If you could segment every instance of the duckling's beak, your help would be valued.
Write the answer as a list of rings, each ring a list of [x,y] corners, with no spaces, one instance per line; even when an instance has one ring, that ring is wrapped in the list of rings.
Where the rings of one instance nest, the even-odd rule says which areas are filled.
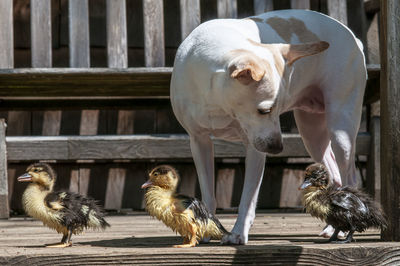
[[[152,181],[148,180],[148,181],[143,184],[142,184],[141,188],[143,189],[153,185]]]
[[[28,182],[32,181],[32,176],[28,173],[26,173],[22,175],[17,178],[18,181],[21,182]]]
[[[313,184],[309,181],[307,180],[305,181],[304,181],[302,185],[297,189],[302,190],[312,185]]]

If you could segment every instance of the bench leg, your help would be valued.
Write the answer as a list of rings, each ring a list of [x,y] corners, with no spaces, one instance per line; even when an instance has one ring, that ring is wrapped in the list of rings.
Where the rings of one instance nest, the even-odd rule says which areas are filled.
[[[9,214],[8,191],[8,182],[7,169],[6,146],[6,133],[5,135],[6,128],[6,124],[4,119],[0,119],[0,218],[9,218]]]
[[[380,117],[376,116],[371,117],[370,128],[371,137],[370,148],[370,153],[368,158],[367,167],[367,178],[366,182],[367,190],[371,195],[373,195],[376,201],[380,202],[381,196],[381,188],[380,165]]]

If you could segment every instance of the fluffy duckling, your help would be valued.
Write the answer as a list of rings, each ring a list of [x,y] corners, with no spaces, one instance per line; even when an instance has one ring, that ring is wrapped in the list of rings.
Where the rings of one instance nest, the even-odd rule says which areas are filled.
[[[78,194],[65,191],[53,192],[53,187],[56,180],[56,175],[51,166],[45,163],[36,163],[31,165],[27,168],[26,173],[17,179],[21,182],[32,182],[28,186],[23,194],[22,201],[24,209],[28,215],[42,221],[44,225],[63,234],[61,243],[46,245],[48,247],[67,247],[72,245],[71,238],[72,234],[80,234],[85,228],[100,229],[104,229],[110,226],[104,219],[102,209],[97,205],[95,200],[83,196]]]
[[[386,228],[387,222],[379,204],[374,201],[370,196],[354,188],[345,186],[343,187],[337,187],[331,183],[327,169],[323,164],[315,163],[306,168],[305,175],[305,179],[300,188],[303,194],[303,203],[307,212],[313,216],[318,218],[335,228],[335,230],[329,241],[337,243],[349,243],[353,241],[353,232],[362,232],[371,227],[382,228]],[[339,240],[337,236],[340,231],[349,231],[345,240]]]
[[[160,220],[174,231],[180,234],[183,238],[183,245],[173,245],[180,248],[187,247],[194,247],[200,239],[210,237],[216,239],[221,239],[224,235],[229,233],[227,231],[213,214],[207,210],[206,206],[198,199],[178,194],[176,194],[176,190],[179,180],[178,172],[173,167],[166,165],[162,165],[155,168],[150,172],[148,181],[142,185],[142,188],[148,188],[145,197],[146,208],[150,215]]]

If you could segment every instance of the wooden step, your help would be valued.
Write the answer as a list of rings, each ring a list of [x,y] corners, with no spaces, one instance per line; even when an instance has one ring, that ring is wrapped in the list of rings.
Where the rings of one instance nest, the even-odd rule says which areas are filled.
[[[89,136],[37,136],[15,137],[6,137],[8,161],[55,160],[88,160],[145,159],[167,159],[192,158],[188,135],[183,134],[179,135],[164,135],[111,135]],[[284,149],[280,154],[268,156],[272,157],[309,157],[299,134],[283,134]],[[245,150],[243,144],[214,139],[215,153],[215,158],[240,158],[245,156]],[[357,138],[357,145],[356,149],[358,155],[369,155],[370,134],[366,133],[360,133]]]

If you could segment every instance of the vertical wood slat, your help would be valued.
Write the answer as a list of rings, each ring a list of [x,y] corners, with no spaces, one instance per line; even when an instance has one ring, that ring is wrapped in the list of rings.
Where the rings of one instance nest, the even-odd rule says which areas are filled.
[[[70,61],[70,67],[81,68],[86,68],[90,67],[90,50],[89,27],[89,9],[88,0],[69,0],[69,39]],[[99,115],[99,110],[82,110],[81,115],[79,134],[82,135],[97,135]],[[70,190],[85,195],[87,195],[90,178],[90,169],[82,168],[71,171]]]
[[[310,0],[291,0],[291,9],[310,9]]]
[[[161,67],[165,65],[164,25],[163,4],[163,0],[143,0],[143,8],[144,30],[144,37],[145,59],[145,67]]]
[[[127,36],[126,19],[126,0],[107,0],[106,4],[107,14],[107,39],[108,61],[108,67],[113,68],[127,68],[128,66]]]
[[[217,0],[217,12],[218,18],[237,18],[237,0]]]
[[[32,67],[52,67],[52,49],[51,26],[51,4],[50,0],[31,0],[31,45],[32,63]]]
[[[69,43],[70,63],[70,67],[85,68],[90,67],[90,55],[89,48],[90,44],[89,39],[89,29],[88,0],[69,0]]]
[[[261,14],[265,12],[272,11],[273,9],[273,0],[254,0],[253,7],[254,5],[254,14],[256,15]]]
[[[223,168],[225,169],[220,169],[217,171],[216,190],[216,194],[217,208],[224,208],[222,209],[230,208],[232,199],[234,183],[235,175],[235,169],[227,168]]]
[[[381,18],[380,25],[380,47],[381,63],[380,86],[381,92],[380,96],[381,102],[381,156],[380,160],[381,164],[381,201],[385,212],[388,218],[388,228],[382,232],[382,238],[386,241],[400,241],[400,169],[399,165],[400,159],[400,66],[400,1],[385,0],[381,0],[380,5]]]
[[[330,16],[336,19],[342,23],[346,25],[348,24],[347,17],[347,1],[343,0],[328,0],[327,4],[328,14]]]
[[[13,68],[14,62],[14,53],[13,48],[14,50],[13,37],[13,0],[2,0],[0,3],[0,68]]]
[[[180,6],[181,28],[181,40],[184,40],[200,23],[200,0],[180,0]]]
[[[6,135],[5,130],[6,132],[6,124],[4,119],[0,119],[0,218],[7,218],[9,217],[9,213],[8,190],[8,186],[7,165],[6,139],[5,137]]]
[[[367,163],[367,168],[366,187],[369,194],[373,195],[376,201],[381,202],[381,191],[380,158],[380,117],[378,116],[371,117],[370,126],[371,137],[370,148],[370,152],[369,157]]]

